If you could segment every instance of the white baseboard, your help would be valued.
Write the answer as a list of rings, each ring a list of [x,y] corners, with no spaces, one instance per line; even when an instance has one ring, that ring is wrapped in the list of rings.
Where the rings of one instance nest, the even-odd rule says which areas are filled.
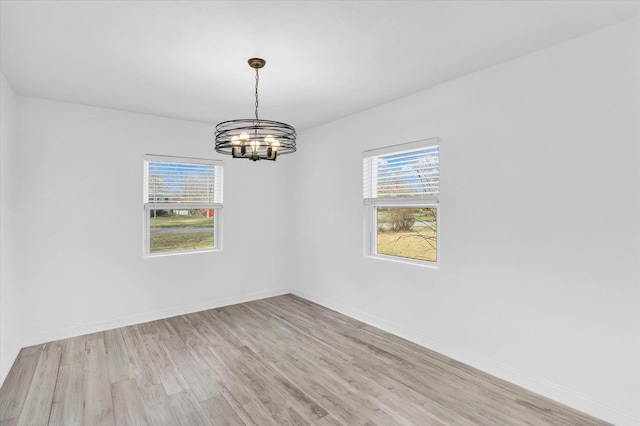
[[[495,376],[576,409],[619,426],[640,426],[640,417],[629,412],[612,407],[560,386],[513,370],[494,361],[398,325],[376,316],[360,311],[330,300],[319,297],[294,289],[287,288],[225,298],[201,302],[194,304],[175,307],[68,328],[26,336],[21,340],[21,346],[25,347],[48,342],[97,332],[190,313],[291,293],[308,300],[403,338]],[[17,347],[10,363],[1,371],[0,386],[3,384],[21,349]]]
[[[612,407],[570,390],[544,380],[521,373],[501,364],[489,359],[393,323],[381,318],[349,307],[334,301],[319,297],[294,289],[293,294],[398,336],[492,375],[583,412],[619,426],[640,426],[640,417],[630,412]]]
[[[21,341],[21,346],[26,347],[62,339],[128,326],[171,317],[241,303],[292,293],[292,289],[279,289],[268,291],[199,302],[194,304],[174,307],[102,321],[95,322],[78,326],[72,327],[24,336]]]
[[[19,354],[21,349],[20,347],[15,347],[17,348],[14,348],[13,352],[10,356],[10,362],[7,363],[4,367],[0,373],[0,387],[3,385],[5,380],[8,375],[8,374],[15,362]]]
[[[226,306],[292,293],[292,289],[287,288],[224,298],[200,302],[195,304],[179,306],[123,317],[72,327],[24,336],[20,342],[20,347],[16,348],[11,360],[1,372],[0,381],[1,387],[15,362],[19,353],[22,348],[57,340],[118,328],[195,312]]]

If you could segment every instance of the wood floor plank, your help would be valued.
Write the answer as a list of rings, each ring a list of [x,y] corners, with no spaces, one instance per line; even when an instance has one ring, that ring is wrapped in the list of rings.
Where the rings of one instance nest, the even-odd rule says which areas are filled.
[[[80,358],[80,362],[60,366],[49,422],[49,425],[70,426],[76,425],[81,426],[83,421],[84,401],[84,364]],[[83,347],[84,354],[84,339],[82,339]]]
[[[179,422],[173,410],[169,399],[162,385],[156,385],[147,389],[143,394],[145,408],[150,425],[159,426],[173,426],[179,424]]]
[[[160,377],[154,363],[152,361],[146,346],[137,328],[133,326],[121,328],[123,339],[130,357],[130,363],[133,375],[141,389],[145,389],[154,385],[161,384]]]
[[[217,335],[212,331],[207,331],[201,327],[211,330],[216,328],[211,322],[211,317],[205,315],[201,312],[194,315],[196,319],[193,323],[199,331],[202,336],[207,336],[207,346],[198,345],[193,349],[201,360],[206,364],[206,368],[210,371],[218,389],[233,406],[240,406],[249,402],[253,399],[252,392],[242,381],[238,380],[237,373],[239,372],[237,359],[243,354],[239,346],[230,339],[223,338],[222,335]],[[217,357],[214,349],[216,347],[220,350],[224,350],[225,356],[221,357]]]
[[[0,426],[13,426],[17,424],[112,425],[319,425],[324,426],[351,425],[419,425],[602,426],[606,423],[513,385],[420,346],[295,296],[285,295],[151,322],[23,349],[0,392]]]
[[[279,425],[276,419],[274,419],[265,406],[262,402],[258,401],[252,401],[242,406],[245,412],[251,420],[251,424],[260,425]]]
[[[167,349],[160,341],[158,330],[157,326],[145,328],[142,338],[146,347],[152,362],[155,366],[161,382],[167,395],[171,395],[180,392],[190,390],[189,386],[171,357]]]
[[[210,423],[214,425],[245,426],[245,424],[222,394],[221,394],[208,400],[200,402],[203,411],[205,412]]]
[[[381,398],[393,397],[388,389],[379,387],[375,394],[370,393],[372,389],[376,389],[370,381],[359,383],[358,377],[349,374],[348,370],[341,369],[333,371],[334,365],[322,361],[325,359],[334,360],[336,353],[325,355],[325,358],[314,358],[316,354],[309,352],[298,358],[292,357],[286,353],[279,353],[270,361],[284,371],[290,372],[292,367],[300,372],[291,374],[294,377],[302,375],[313,377],[311,394],[315,393],[321,395],[321,399],[331,403],[331,411],[344,422],[350,424],[357,423],[376,422],[384,424],[406,423],[407,419],[398,414],[389,408],[389,404],[385,405],[381,404]],[[425,421],[436,411],[443,407],[433,406],[430,413],[417,414]],[[450,417],[460,424],[465,424],[464,419],[456,419],[454,413],[449,413]],[[411,408],[408,404],[401,413],[411,412]],[[323,377],[322,384],[317,382],[317,377]],[[341,389],[351,389],[346,393]],[[305,362],[310,359],[314,359],[311,363]],[[340,380],[345,378],[349,379],[345,382]],[[372,407],[369,411],[362,409]],[[436,423],[434,418],[430,423]],[[363,382],[364,377],[359,381]],[[264,354],[274,352],[270,351]]]
[[[361,402],[360,404],[352,404],[349,411],[345,410],[338,414],[343,417],[345,422],[352,423],[356,422],[358,423],[362,423],[366,420],[350,418],[348,416],[361,410],[357,409],[361,406]],[[345,402],[345,400],[338,397],[333,397],[333,409],[342,409]],[[422,413],[420,417],[427,420],[430,416],[426,413]],[[381,412],[379,409],[376,413],[377,416],[383,416],[387,413]],[[327,388],[321,391],[325,399],[327,396]],[[384,416],[386,417],[384,421],[388,423],[392,423],[389,418],[389,416]],[[286,357],[288,354],[282,353],[278,355],[281,357]],[[404,418],[400,418],[402,423],[406,423],[408,421]],[[321,388],[322,385],[315,383],[316,388],[322,389]],[[274,348],[270,348],[270,350],[264,353],[273,352]],[[323,376],[325,372],[320,373],[315,376]],[[448,413],[452,418],[454,417],[453,413]],[[410,411],[408,406],[405,412]],[[376,418],[376,421],[380,421],[380,418]],[[277,360],[273,360],[271,361],[277,363]],[[443,407],[435,407],[441,409]],[[463,422],[459,422],[460,424],[464,424]],[[344,415],[348,413],[347,417]],[[298,360],[295,361],[299,364]],[[361,389],[365,390],[366,393],[366,389]]]
[[[195,395],[198,401],[205,401],[218,395],[219,391],[216,386],[210,370],[195,358],[191,352],[178,335],[169,321],[165,321],[158,327],[161,341],[170,355],[173,361],[180,371],[186,382]]]
[[[26,397],[22,411],[18,419],[18,426],[30,426],[47,425],[49,418],[59,369],[62,350],[62,344],[58,341],[46,344],[42,352],[28,392]]]
[[[60,364],[62,366],[79,363],[82,364],[84,357],[86,336],[80,336],[67,339],[62,341],[62,352]]]
[[[13,418],[11,419],[7,419],[0,421],[0,426],[16,426],[18,423],[18,418]]]
[[[245,404],[241,404],[234,398],[235,394],[228,392],[223,388],[221,394],[244,424],[252,426],[258,426],[252,419],[248,414],[244,407]]]
[[[109,378],[111,384],[128,379],[133,378],[132,365],[132,360],[123,338],[121,329],[112,329],[104,332],[104,337],[106,356]]]
[[[87,336],[85,347],[85,361],[84,359],[85,372],[84,377],[85,381],[84,386],[85,404],[83,414],[83,424],[89,426],[114,426],[113,408],[107,364],[106,351],[102,332],[91,335]]]
[[[365,392],[359,392],[357,383],[343,379],[318,361],[314,362],[297,355],[281,353],[275,356],[271,361],[276,368],[285,375],[292,378],[299,377],[308,377],[306,381],[297,381],[297,383],[316,403],[345,424],[362,424],[374,419],[383,424],[396,424],[403,418],[394,418],[378,404],[371,401],[373,397]]]
[[[4,383],[0,389],[0,421],[7,420],[7,425],[9,418],[16,422],[21,412],[41,355],[45,345],[39,345],[22,349],[19,354],[12,368],[6,378]]]
[[[125,426],[129,425],[144,426],[149,425],[143,402],[142,395],[135,379],[127,379],[111,385],[111,389],[113,405],[114,418],[116,426]]]
[[[179,424],[183,426],[206,426],[210,424],[207,419],[200,406],[198,401],[191,395],[187,392],[180,392],[169,397],[172,409],[179,421]]]

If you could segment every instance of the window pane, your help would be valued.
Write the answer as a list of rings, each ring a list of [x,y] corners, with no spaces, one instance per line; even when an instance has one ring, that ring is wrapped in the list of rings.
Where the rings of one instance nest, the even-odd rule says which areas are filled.
[[[377,226],[377,253],[386,255],[433,262],[437,262],[437,208],[394,207],[384,208],[379,207],[376,214]]]
[[[365,157],[363,163],[364,198],[424,197],[435,198],[439,196],[439,145],[433,145],[420,148],[394,152],[382,155],[374,155]]]
[[[222,190],[221,186],[222,172],[221,166],[217,166],[209,164],[198,164],[166,162],[145,161],[145,202],[152,203],[222,203]]]
[[[214,219],[215,209],[184,209],[163,210],[157,209],[149,211],[150,215],[149,221],[150,227],[150,253],[184,251],[214,248]]]

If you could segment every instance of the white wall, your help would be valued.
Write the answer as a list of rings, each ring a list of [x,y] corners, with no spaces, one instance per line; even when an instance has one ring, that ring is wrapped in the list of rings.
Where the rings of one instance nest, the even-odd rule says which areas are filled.
[[[640,81],[640,22],[635,19],[302,133],[297,157],[298,255],[300,277],[295,288],[301,295],[394,332],[443,353],[617,424],[640,424]],[[363,257],[362,150],[438,136],[441,140],[441,269],[434,270]]]
[[[21,303],[19,329],[23,346],[118,326],[286,292],[289,285],[284,269],[287,257],[277,254],[283,248],[280,236],[287,224],[280,210],[288,202],[287,181],[281,178],[289,166],[287,156],[274,162],[224,161],[225,185],[223,251],[143,259],[143,212],[142,208],[143,154],[156,154],[214,158],[212,125],[29,98],[18,97],[19,143],[17,151],[19,217],[17,221],[20,237],[16,245],[16,266],[21,284],[19,298],[11,303]]]
[[[16,96],[12,88],[4,76],[0,72],[0,384],[4,380],[20,348],[19,336],[16,326],[19,312],[17,308],[18,292],[19,288],[16,272],[14,267],[15,253],[12,246],[15,240],[16,230],[15,226],[16,214],[15,204],[17,192],[15,185],[15,168],[14,157],[16,142],[15,134],[16,114]]]
[[[142,154],[214,157],[212,125],[13,96],[2,78],[1,106],[2,186],[2,280],[0,284],[0,368],[10,364],[16,347],[287,291],[292,286],[298,293],[590,413],[621,425],[640,423],[640,287],[640,154],[639,21],[635,19],[303,133],[296,154],[276,162],[225,161],[224,252],[142,259]],[[364,258],[361,189],[362,150],[435,136],[441,138],[441,270],[434,270]]]

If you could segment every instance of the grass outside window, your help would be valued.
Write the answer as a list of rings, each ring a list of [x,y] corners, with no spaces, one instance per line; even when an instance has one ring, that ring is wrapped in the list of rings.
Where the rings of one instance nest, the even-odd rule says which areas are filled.
[[[437,263],[437,207],[377,207],[376,212],[376,226],[377,230],[376,241],[376,254],[391,256],[409,259]]]
[[[215,248],[215,209],[191,209],[189,210],[150,210],[149,227],[149,250],[151,254],[209,249]]]

